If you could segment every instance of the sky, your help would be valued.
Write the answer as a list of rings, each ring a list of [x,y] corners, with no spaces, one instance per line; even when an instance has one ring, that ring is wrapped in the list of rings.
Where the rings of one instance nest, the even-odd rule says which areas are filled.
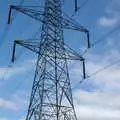
[[[70,17],[74,14],[73,18],[90,31],[90,40],[92,45],[96,40],[101,41],[93,47],[89,49],[86,54],[83,54],[85,49],[87,48],[87,44],[85,36],[81,33],[76,31],[70,30],[64,30],[64,37],[67,44],[74,49],[85,58],[86,62],[86,67],[87,75],[92,77],[87,79],[80,85],[81,78],[81,63],[74,61],[70,62],[69,67],[69,71],[71,80],[73,97],[76,112],[78,119],[85,120],[120,120],[120,65],[120,55],[119,57],[120,49],[120,44],[119,40],[120,34],[119,26],[120,18],[120,0],[89,0],[76,14],[74,11],[73,0],[63,0],[62,3],[64,12],[66,12]],[[26,116],[33,79],[35,71],[35,68],[37,57],[36,55],[23,47],[17,46],[16,55],[16,60],[14,64],[11,63],[12,49],[14,40],[22,40],[30,38],[39,38],[40,34],[41,23],[26,16],[16,12],[14,12],[12,20],[12,24],[8,25],[7,22],[9,7],[10,4],[17,5],[20,3],[20,0],[1,0],[0,3],[0,56],[1,54],[0,61],[0,120],[25,120],[25,116]],[[41,5],[41,3],[37,0],[34,2],[31,0],[26,0],[23,4],[28,5]],[[103,36],[110,31],[115,29],[113,28],[118,28],[116,31],[112,32],[105,37]],[[78,0],[78,5],[80,7],[85,0]],[[108,65],[118,62],[118,63],[106,68]],[[103,72],[99,72],[100,69]]]

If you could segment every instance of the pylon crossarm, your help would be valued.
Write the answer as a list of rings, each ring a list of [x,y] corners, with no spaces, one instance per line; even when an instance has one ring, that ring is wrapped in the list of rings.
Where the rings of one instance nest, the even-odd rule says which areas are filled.
[[[64,28],[69,29],[76,30],[82,32],[84,32],[86,34],[87,40],[87,47],[90,48],[92,46],[90,44],[89,31],[82,26],[80,26],[76,24],[75,24],[71,21],[67,21],[66,19],[66,22],[63,26]]]
[[[57,55],[58,53],[57,58],[57,59],[61,59],[74,60],[78,60],[83,61],[84,58],[82,57],[76,52],[72,49],[66,45],[64,43],[64,54],[61,54],[60,51],[57,51]],[[41,53],[40,54],[39,47],[43,45],[43,43],[30,41],[16,40],[14,42],[14,49],[13,50],[15,55],[15,45],[18,44],[21,46],[22,46],[38,54],[45,55]],[[54,46],[51,44],[47,44],[47,43],[45,44],[51,48],[51,53],[53,49],[54,51]],[[53,54],[47,54],[47,56],[49,56],[51,58],[55,58],[55,55]],[[47,47],[46,48],[47,50]],[[13,62],[13,59],[12,60]]]
[[[10,6],[10,8],[8,18],[8,24],[12,23],[11,22],[12,12],[12,10],[15,10],[29,16],[30,17],[42,22],[43,22],[43,18],[44,14],[42,10],[43,9],[37,9],[42,7],[38,6],[40,7],[36,6]]]
[[[39,49],[41,45],[41,43],[29,41],[30,42],[26,41],[16,41],[15,40],[16,44],[18,44],[36,53],[39,53]]]
[[[64,13],[62,13],[62,17],[63,27],[66,29],[70,29],[77,30],[82,32],[86,32],[84,33],[88,32],[87,28],[86,28],[78,23],[78,22],[70,17]]]
[[[72,60],[78,60],[83,61],[84,59],[80,54],[75,51],[66,44],[64,44],[65,53],[66,57],[67,55],[69,59]]]
[[[87,40],[87,45],[89,49],[91,47],[90,43],[90,39],[89,30],[83,26],[81,25],[73,19],[64,13],[62,13],[62,21],[63,25],[62,23],[64,29],[69,29],[76,30],[82,32],[84,32],[86,34]]]
[[[12,62],[14,62],[15,56],[15,52],[16,44],[17,44],[26,48],[38,54],[40,54],[39,51],[39,46],[43,45],[43,43],[40,44],[39,42],[32,42],[31,40],[31,42],[19,40],[15,40],[14,43],[13,49]],[[47,57],[49,57],[51,61],[55,61],[53,60],[54,56],[47,55]],[[61,70],[65,72],[63,68],[57,64],[57,65]],[[57,57],[57,59],[65,59],[67,58],[63,58]],[[41,54],[42,55],[43,55],[44,58],[45,56],[46,55]],[[54,65],[50,63],[50,64],[54,66]],[[50,61],[47,61],[47,58],[46,61],[48,62]]]
[[[64,45],[62,49],[63,53],[60,52],[62,51],[56,51],[57,55],[56,54],[57,59],[61,59],[74,60],[78,60],[83,61],[84,59],[80,54],[75,51],[66,44],[64,42]],[[51,50],[51,53],[55,53],[54,52],[55,45],[50,42],[46,43],[46,44],[47,47],[45,48],[47,49],[48,46],[49,49],[48,50]],[[55,55],[53,54],[48,54],[49,57],[55,58]],[[59,44],[58,46],[56,46],[57,49],[61,49],[60,48]],[[54,40],[53,41],[54,43]]]
[[[26,41],[19,40],[15,40],[14,43],[13,48],[12,61],[13,63],[15,59],[15,56],[16,46],[17,44],[26,48],[34,52],[39,54],[39,49],[42,44],[43,43],[38,42]]]
[[[73,51],[72,50],[70,51],[67,49],[65,49],[64,54],[61,55],[61,53],[60,55],[58,50],[56,53],[58,53],[58,55],[56,57],[57,59],[61,59],[72,60],[78,60],[83,61],[83,59],[80,55]],[[49,55],[46,56],[49,56],[51,58],[55,58],[55,56],[56,55],[51,55],[53,54]]]
[[[10,23],[11,16],[12,12],[12,9],[16,9],[15,10],[27,15],[39,21],[44,22],[43,18],[44,16],[44,12],[41,10],[37,8],[39,7],[40,9],[40,6],[10,6],[9,14],[8,23]],[[69,17],[69,16],[62,12],[62,13],[61,17],[62,21],[61,20],[63,28],[67,29],[71,29],[76,30],[83,32],[88,32],[88,30],[83,26],[82,26],[73,19]],[[55,18],[53,19],[57,19],[57,16],[51,16]]]
[[[15,10],[20,12],[26,15],[27,15],[32,18],[42,22],[42,23],[46,22],[42,19],[44,19],[44,13],[43,11],[38,9],[40,7],[36,6],[10,6],[9,14],[8,19],[8,24],[12,23],[11,22],[11,20],[12,14],[11,16],[12,12],[12,9],[16,9]],[[87,34],[88,48],[90,48],[89,33],[89,31],[83,26],[82,26],[73,19],[69,17],[69,16],[62,12],[61,17],[59,20],[60,21],[63,28],[66,29],[71,29],[86,33]],[[53,19],[58,21],[58,17],[57,16],[53,16],[50,14],[48,14],[50,18],[49,20],[51,21],[51,25],[52,23],[55,27],[54,21],[53,23]]]

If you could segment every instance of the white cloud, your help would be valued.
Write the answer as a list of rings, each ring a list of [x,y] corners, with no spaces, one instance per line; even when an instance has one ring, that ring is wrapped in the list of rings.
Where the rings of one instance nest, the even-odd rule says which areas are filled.
[[[98,75],[97,76],[97,77],[91,80],[91,83],[96,85],[99,86],[98,89],[92,91],[77,90],[73,92],[74,98],[75,107],[78,118],[79,118],[82,120],[116,120],[120,119],[120,99],[120,95],[117,93],[112,92],[116,87],[117,84],[119,89],[120,87],[119,83],[118,85],[118,80],[120,77],[119,73],[120,71],[119,67],[117,65],[117,67],[106,70],[106,73],[105,70],[102,74]],[[101,68],[105,65],[110,63],[111,62],[108,57],[103,58],[105,59],[100,60],[97,62],[88,62],[88,66],[89,70],[91,73]],[[20,110],[24,110],[27,109],[27,103],[29,102],[27,99],[27,101],[22,97],[20,97],[25,95],[26,94],[19,92],[21,93],[16,93],[13,98],[14,98],[15,103]],[[72,75],[74,75],[75,73],[74,80],[75,81],[77,80],[80,75],[80,67],[82,66],[75,64],[77,65],[71,66],[75,68],[72,69]],[[92,56],[94,60],[96,57],[96,56]],[[114,55],[113,49],[111,52]],[[117,52],[114,52],[116,53],[115,56],[117,56]],[[111,90],[109,90],[110,88],[111,86]],[[87,87],[92,87],[90,86],[89,86]],[[101,91],[103,92],[100,92]]]
[[[106,27],[115,26],[117,24],[118,20],[117,18],[111,18],[103,17],[99,19],[98,22],[101,26]]]
[[[104,108],[97,108],[86,106],[85,106],[80,105],[76,107],[77,109],[76,108],[76,112],[78,116],[78,118],[80,118],[82,120],[116,120],[120,119],[120,114],[119,110],[109,110],[108,108],[108,110]]]
[[[77,115],[81,120],[119,120],[120,118],[120,93],[120,69],[119,65],[114,65],[101,72],[102,73],[97,74],[89,79],[89,82],[87,79],[86,82],[82,84],[82,87],[83,89],[78,90],[78,88],[74,89],[73,95],[74,97],[74,102]],[[94,55],[90,55],[88,58],[88,59],[92,57],[92,59],[90,60],[86,60],[88,61],[86,66],[87,68],[86,70],[88,71],[89,75],[99,70],[119,58],[119,52],[117,49],[113,48],[111,48],[104,54]],[[80,67],[77,62],[76,65],[75,64],[72,71],[72,75],[75,75],[73,79],[71,80],[75,81],[80,80],[77,78],[79,77],[81,72]],[[85,91],[86,87],[88,89]],[[79,88],[81,87],[79,84]],[[88,83],[87,85],[85,84]],[[93,89],[92,87],[93,85]]]
[[[30,96],[29,95],[27,92],[23,91],[19,91],[21,90],[18,91],[12,95],[13,99],[17,105],[19,109],[23,109],[25,106],[27,110],[27,106],[29,102],[30,101],[28,101]]]
[[[88,84],[90,84],[94,87],[99,90],[104,91],[110,91],[119,92],[120,90],[120,68],[118,64],[114,64],[116,63],[120,63],[119,51],[115,49],[109,49],[105,54],[93,55],[91,55],[87,58],[86,69],[87,72],[86,72],[88,76],[92,76],[86,80],[86,83],[89,82]],[[70,72],[70,76],[73,84],[72,84],[74,89],[78,85],[82,78],[81,77],[82,72],[80,68],[83,68],[77,63],[73,63],[75,64]],[[95,89],[91,87],[90,85],[91,89]],[[112,65],[111,67],[109,66]]]
[[[115,60],[108,59],[107,57],[105,58],[104,59],[97,62],[98,63],[92,62],[88,62],[87,67],[88,72],[89,70],[89,74],[90,76],[93,75],[90,79],[92,83],[98,87],[98,89],[102,90],[103,91],[120,91],[120,67],[118,65],[114,65],[110,67],[109,65],[112,65],[112,63],[116,63],[114,61],[118,62],[114,59]],[[108,65],[108,68],[104,67]]]
[[[12,96],[8,99],[4,99],[4,97],[1,97],[0,100],[0,110],[12,110],[12,112],[21,111],[19,110],[25,111],[27,109],[28,101],[29,103],[28,99],[29,101],[29,96],[27,92],[19,90],[20,91],[18,91],[11,95]]]
[[[6,100],[2,98],[0,98],[0,108],[3,109],[16,110],[18,109],[16,104],[14,104],[16,103],[9,100]]]
[[[78,84],[76,90],[75,88],[73,93],[74,97],[74,102],[77,115],[81,120],[119,120],[120,118],[120,94],[120,66],[116,64],[99,73],[92,77],[81,85],[79,83],[79,88],[81,87],[81,90],[78,90]],[[119,54],[120,53],[117,47],[116,46],[116,42],[115,40],[117,37],[114,38],[114,35],[113,38],[106,42],[108,44],[104,44],[108,49],[104,53],[103,46],[102,47],[97,49],[103,50],[103,53],[95,54],[89,54],[91,55],[87,57],[87,66],[86,64],[87,69],[86,69],[89,74],[90,75],[95,72],[99,70],[112,63],[118,59],[120,59]],[[74,77],[72,77],[72,81],[80,81],[79,77],[81,73],[80,67],[82,67],[83,66],[79,66],[78,63],[73,63],[75,64],[72,69],[72,75],[74,75]],[[86,89],[87,87],[87,91]]]
[[[107,119],[112,120],[116,120],[120,119],[120,102],[119,104],[120,99],[120,95],[112,93],[102,93],[97,91],[95,92],[89,92],[82,90],[78,90],[74,92],[74,100],[76,112],[78,117],[82,120],[109,120]]]
[[[94,91],[90,92],[82,90],[78,90],[74,92],[74,97],[75,95],[74,99],[77,105],[79,104],[91,107],[99,108],[103,108],[115,110],[115,109],[119,110],[120,108],[120,102],[119,104],[120,99],[120,95],[113,92],[108,92],[110,93],[106,92]]]
[[[113,89],[117,89],[120,90],[120,80],[119,82],[120,74],[120,68],[117,66],[114,67],[116,68],[110,68],[100,74],[96,75],[97,76],[92,78],[95,78],[91,80],[91,83],[96,85],[98,86],[98,90],[97,88],[95,93],[93,88],[93,92],[89,92],[81,90],[79,91],[80,90],[75,91],[74,95],[75,95],[74,101],[76,110],[78,117],[80,117],[81,120],[116,120],[120,119],[120,103],[119,105],[120,98],[119,94],[114,93],[110,92],[115,90]],[[90,73],[94,73],[97,70],[104,67],[105,66],[111,62],[109,57],[106,55],[101,59],[97,60],[97,62],[89,61],[87,65],[88,70]],[[80,74],[81,70],[80,71],[81,66],[77,64],[73,66],[72,67],[72,76],[72,80],[77,81],[75,80],[79,81]],[[25,99],[25,102],[24,99],[20,97],[20,94],[16,94],[18,95],[14,96],[15,100],[15,104],[17,104],[19,108],[21,105],[21,111],[25,107],[20,104],[22,103],[23,105],[27,103]],[[115,50],[111,50],[110,49],[109,54],[112,54],[113,58],[115,55],[115,57],[119,56],[119,52]],[[92,55],[90,56],[94,59],[98,58],[97,54],[96,56]],[[101,57],[99,54],[99,58],[101,58],[102,54]],[[100,92],[98,91],[102,91],[102,93]],[[90,87],[92,86],[87,86]],[[105,57],[106,56],[108,57]],[[27,106],[26,107],[27,109]]]
[[[111,3],[107,5],[105,11],[105,15],[98,19],[98,21],[97,21],[100,26],[105,27],[110,27],[114,26],[118,24],[120,20],[120,16],[119,18],[120,14],[120,1],[118,0],[113,0],[110,2]]]
[[[23,72],[25,71],[25,68],[21,67],[16,67],[12,68],[0,68],[0,78],[1,80],[4,76],[4,79],[8,79],[13,76]]]
[[[13,65],[13,67],[6,67],[2,68],[1,66],[0,71],[0,80],[4,80],[5,79],[6,80],[16,75],[24,73],[29,71],[29,69],[30,71],[33,66],[35,62],[35,60],[27,60],[25,61],[20,65],[16,66]]]

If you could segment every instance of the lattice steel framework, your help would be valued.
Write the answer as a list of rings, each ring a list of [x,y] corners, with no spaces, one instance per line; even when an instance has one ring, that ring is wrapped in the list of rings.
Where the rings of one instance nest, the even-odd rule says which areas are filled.
[[[69,17],[64,13],[62,12],[61,8],[61,4],[60,0],[45,0],[45,6],[43,10],[41,9],[37,9],[40,7],[36,6],[12,6],[10,7],[8,23],[12,22],[11,21],[11,18],[12,10],[14,10],[18,11],[35,19],[43,23],[42,25],[42,29],[41,38],[38,42],[34,41],[15,40],[14,44],[12,61],[14,61],[15,53],[15,48],[16,44],[18,44],[38,54],[38,58],[33,84],[30,100],[28,111],[26,118],[26,120],[77,120],[77,119],[73,103],[70,80],[68,70],[67,60],[79,60],[84,63],[83,64],[83,75],[85,79],[85,67],[84,58],[77,53],[67,45],[64,43],[63,29],[70,29],[77,30],[86,34],[88,39],[88,47],[90,47],[89,38],[89,31]]]

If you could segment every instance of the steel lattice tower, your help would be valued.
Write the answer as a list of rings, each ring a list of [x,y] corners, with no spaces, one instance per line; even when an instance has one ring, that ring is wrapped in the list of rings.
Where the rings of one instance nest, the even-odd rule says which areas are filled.
[[[26,120],[77,120],[75,109],[73,103],[70,80],[68,70],[67,60],[79,60],[83,62],[83,75],[85,79],[85,67],[84,58],[77,53],[65,44],[64,40],[63,31],[65,29],[70,29],[77,30],[83,32],[87,35],[88,41],[88,47],[89,45],[89,33],[87,29],[80,25],[61,11],[61,4],[60,0],[45,0],[45,6],[43,10],[39,9],[38,10],[38,6],[12,6],[10,7],[8,23],[10,23],[11,19],[12,9],[16,10],[33,18],[41,22],[42,22],[42,30],[41,37],[40,41],[36,42],[37,41],[30,41],[16,40],[14,43],[13,54],[12,61],[14,61],[15,52],[15,48],[16,44],[18,44],[38,54],[38,58],[33,84],[30,100],[28,111],[26,118]]]

